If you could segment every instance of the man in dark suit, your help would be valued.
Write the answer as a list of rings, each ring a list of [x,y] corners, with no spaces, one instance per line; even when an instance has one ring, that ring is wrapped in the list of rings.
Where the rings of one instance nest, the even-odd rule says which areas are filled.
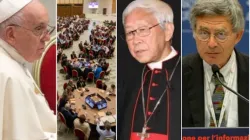
[[[78,45],[80,51],[84,50],[83,49],[82,41],[80,41],[80,43]]]
[[[74,50],[71,55],[71,59],[73,59],[77,58],[77,56]]]
[[[78,81],[77,82],[77,88],[82,88],[86,86],[85,82],[82,76],[80,76]]]
[[[108,68],[108,66],[109,64],[105,62],[104,62],[100,65],[102,66],[102,70],[106,72]]]
[[[73,66],[70,64],[71,63],[67,61],[65,66],[67,67],[67,71],[68,77],[72,77],[72,72]]]
[[[73,128],[74,125],[73,124],[74,120],[78,117],[78,113],[72,111],[72,109],[71,109],[69,104],[65,104],[65,108],[64,106],[61,110],[61,114],[62,113],[66,121],[66,123],[67,127],[72,128]]]
[[[63,109],[64,107],[67,103],[69,99],[69,96],[67,94],[63,94],[62,97],[63,98],[60,98],[59,104],[57,108],[58,111],[61,111],[62,107]]]
[[[91,66],[87,66],[84,70],[82,75],[84,80],[86,80],[89,72],[92,72],[92,70]]]
[[[218,81],[218,78],[214,76],[211,66],[215,63],[219,68],[221,73],[220,77],[225,84],[248,99],[249,97],[249,57],[239,52],[235,49],[235,45],[241,40],[244,30],[244,20],[243,11],[238,1],[226,0],[222,3],[216,0],[212,1],[205,0],[203,1],[197,1],[191,10],[190,17],[190,21],[193,32],[193,35],[196,42],[198,53],[187,56],[183,58],[183,64],[182,97],[182,111],[183,109],[182,118],[182,123],[183,127],[249,127],[249,104],[228,90],[221,86]]]

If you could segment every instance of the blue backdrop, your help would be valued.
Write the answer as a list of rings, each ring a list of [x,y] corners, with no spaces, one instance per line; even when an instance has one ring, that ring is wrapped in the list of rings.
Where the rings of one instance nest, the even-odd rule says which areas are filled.
[[[183,56],[192,53],[197,52],[195,41],[193,37],[191,27],[189,23],[189,12],[195,0],[182,0],[182,54]],[[246,54],[249,54],[249,1],[247,0],[239,0],[242,6],[244,11],[245,21],[246,21],[245,26],[245,31],[242,39],[236,46],[237,50],[238,50]]]

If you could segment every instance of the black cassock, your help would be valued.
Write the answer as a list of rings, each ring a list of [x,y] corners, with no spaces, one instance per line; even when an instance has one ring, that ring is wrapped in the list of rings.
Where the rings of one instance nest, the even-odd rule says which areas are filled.
[[[143,76],[144,77],[143,84],[144,97],[145,101],[146,113],[147,119],[151,114],[152,116],[147,125],[147,133],[149,137],[144,140],[181,140],[181,63],[179,62],[176,68],[171,81],[169,81],[174,68],[175,67],[180,56],[176,54],[176,56],[162,63],[162,69],[151,69],[146,65]],[[137,81],[137,88],[129,93],[128,89],[123,93],[120,94],[125,94],[124,98],[124,102],[122,106],[118,111],[118,120],[118,126],[118,135],[118,140],[140,140],[141,137],[139,133],[141,134],[144,123],[144,117],[142,101],[142,95],[141,80],[135,80],[128,84],[132,84]],[[153,111],[155,106],[160,97],[166,88],[167,89],[161,100],[160,104],[157,108],[153,114]],[[130,87],[125,84],[121,90],[122,90]],[[141,75],[139,75],[134,78],[141,79]]]

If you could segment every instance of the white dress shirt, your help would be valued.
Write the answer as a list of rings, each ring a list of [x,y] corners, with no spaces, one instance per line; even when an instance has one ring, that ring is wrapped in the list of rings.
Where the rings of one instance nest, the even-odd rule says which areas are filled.
[[[157,62],[148,63],[149,68],[154,69],[162,69],[162,62],[166,61],[172,58],[178,54],[176,50],[171,46],[171,51],[168,56],[167,56],[163,59]]]
[[[213,90],[214,92],[215,87],[214,83],[212,81],[212,76],[213,74],[211,66],[203,60],[204,74],[204,89],[205,97],[204,95],[205,101],[205,127],[209,127],[210,123],[210,115],[212,115],[212,117],[216,125],[215,126],[220,128],[222,120],[224,114],[225,116],[226,127],[238,127],[238,98],[235,94],[223,87],[225,94],[220,116],[219,122],[216,122],[214,110],[212,100]],[[237,64],[235,52],[233,51],[231,56],[229,60],[220,70],[220,71],[224,78],[225,82],[226,85],[236,91],[238,90],[237,87]]]

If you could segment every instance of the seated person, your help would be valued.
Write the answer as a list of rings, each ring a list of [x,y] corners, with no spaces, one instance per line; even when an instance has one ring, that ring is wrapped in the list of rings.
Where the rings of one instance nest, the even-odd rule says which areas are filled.
[[[68,60],[66,63],[67,71],[67,73],[69,78],[72,77],[72,71],[73,67]]]
[[[67,86],[64,91],[62,96],[67,95],[71,95],[72,93],[72,87],[67,85]]]
[[[67,62],[67,56],[64,54],[62,54],[61,59],[61,64],[62,68],[64,66],[66,66]]]
[[[82,76],[80,76],[78,81],[77,82],[77,88],[82,88],[86,86],[85,81]]]
[[[64,52],[62,55],[62,60],[67,60],[67,56]]]
[[[107,88],[107,84],[106,86],[105,82],[102,82],[101,87],[101,89],[106,90]]]
[[[80,115],[80,117],[76,118],[74,121],[74,128],[78,128],[78,129],[82,130],[85,135],[85,136],[84,140],[88,140],[90,135],[91,129],[89,123],[84,120],[86,120],[86,116],[84,115]]]
[[[107,46],[103,46],[103,48],[105,52],[106,56],[108,54],[110,50],[109,49]]]
[[[81,68],[82,66],[82,62],[81,62],[77,60],[78,61],[74,61],[73,64],[74,69],[77,68]],[[79,75],[81,71],[80,71],[76,69],[78,72]]]
[[[69,98],[68,94],[63,94],[61,100],[60,98],[59,104],[57,108],[58,111],[62,111],[61,110],[67,103],[69,99]]]
[[[102,84],[98,84],[97,87],[98,89],[102,89],[103,81]],[[97,81],[96,80],[96,82],[97,82]]]
[[[81,40],[80,43],[78,45],[80,51],[82,51],[83,47],[82,42]]]
[[[77,67],[72,68],[78,72],[78,77],[81,76],[82,76],[83,71],[81,69],[83,65],[82,62],[78,61],[80,65]]]
[[[83,78],[84,79],[86,80],[89,72],[92,72],[92,70],[91,66],[89,66],[85,68],[83,72],[83,76],[82,74]]]
[[[97,125],[96,129],[100,136],[99,140],[104,140],[106,138],[115,138],[115,131],[114,133],[111,129],[111,125],[107,120],[104,124],[104,126],[105,130],[101,130],[99,124],[100,126],[100,120],[97,120]]]
[[[59,63],[62,59],[61,60],[62,56],[62,52],[63,52],[61,48],[59,47],[58,46],[57,53],[57,63]]]
[[[71,59],[73,59],[77,58],[77,56],[74,50],[71,55]]]
[[[84,54],[81,50],[78,57],[79,58],[84,58]]]
[[[110,86],[112,87],[107,90],[112,94],[115,94],[116,92],[116,88],[114,84],[113,84]]]
[[[66,121],[66,124],[68,128],[73,128],[74,125],[73,124],[74,121],[77,117],[77,113],[70,108],[70,104],[68,103],[64,105],[66,106],[61,109],[61,113],[62,113]]]
[[[102,62],[102,70],[106,72],[108,68],[108,63],[104,62],[103,64]]]
[[[62,67],[67,66],[67,61],[68,63],[67,59],[62,59],[61,64]]]
[[[76,87],[72,80],[69,80],[68,85],[69,86],[73,89],[71,91],[73,92],[76,88]]]
[[[102,67],[98,64],[97,63],[97,68],[95,69],[94,74],[95,79],[99,79],[100,78],[100,74],[102,70]]]
[[[98,63],[101,64],[104,62],[105,62],[105,58],[99,57],[98,56],[99,60],[98,58]]]
[[[88,45],[87,40],[85,40],[84,45]]]

